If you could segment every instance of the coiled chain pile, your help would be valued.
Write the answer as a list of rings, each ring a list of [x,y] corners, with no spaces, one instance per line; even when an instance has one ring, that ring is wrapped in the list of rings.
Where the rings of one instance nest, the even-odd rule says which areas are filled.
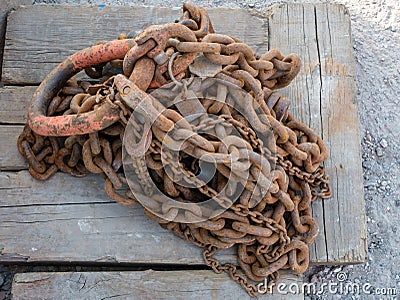
[[[328,152],[323,140],[308,127],[294,118],[288,110],[289,100],[276,91],[290,84],[300,70],[300,58],[295,54],[283,56],[277,48],[256,56],[250,47],[235,37],[215,33],[206,10],[185,2],[181,19],[173,23],[151,26],[134,37],[122,34],[114,41],[101,43],[76,53],[50,73],[35,93],[29,111],[28,122],[18,140],[18,151],[29,161],[29,173],[38,180],[46,180],[60,170],[77,177],[92,173],[100,174],[105,180],[105,192],[113,200],[123,205],[133,205],[139,201],[145,208],[146,215],[177,235],[202,248],[205,262],[217,273],[226,272],[252,296],[258,295],[254,282],[278,278],[278,270],[289,269],[298,274],[305,272],[309,264],[309,249],[318,234],[318,224],[312,216],[311,203],[316,198],[329,198],[331,194],[328,178],[321,163],[327,158]],[[222,264],[213,257],[216,251],[237,246],[237,264]],[[216,172],[207,180],[201,176],[201,157],[216,166]],[[198,205],[210,199],[224,209],[214,211]],[[73,75],[83,70],[91,79],[78,82]],[[135,193],[135,189],[147,199],[144,205]],[[159,190],[167,197],[154,196],[154,188]],[[263,134],[270,137],[266,142],[259,137]],[[238,89],[246,92],[247,96],[241,95]],[[267,145],[271,139],[273,146]]]

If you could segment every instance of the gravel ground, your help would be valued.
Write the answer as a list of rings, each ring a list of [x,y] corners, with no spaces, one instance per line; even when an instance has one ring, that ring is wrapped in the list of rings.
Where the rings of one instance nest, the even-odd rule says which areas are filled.
[[[340,0],[349,10],[351,15],[354,50],[357,66],[357,95],[362,134],[363,167],[368,233],[368,260],[364,265],[325,267],[312,267],[307,274],[309,280],[319,287],[330,284],[333,292],[329,292],[327,286],[321,295],[310,294],[309,299],[400,299],[400,227],[400,153],[399,139],[400,127],[400,111],[399,107],[400,95],[400,8],[398,0]],[[88,4],[167,6],[180,7],[183,1],[175,0],[152,0],[148,1],[126,0],[35,0],[35,4],[39,3],[58,4]],[[264,10],[270,5],[284,1],[209,1],[193,1],[204,7],[220,6],[234,8],[243,8]],[[0,273],[0,300],[8,293],[11,277],[10,273]],[[348,282],[356,284],[373,295],[353,293],[340,285]],[[397,288],[397,296],[380,294],[395,292],[389,288]],[[334,293],[334,284],[338,284],[338,291]],[[310,1],[292,1],[297,3]],[[8,271],[0,267],[0,271]]]

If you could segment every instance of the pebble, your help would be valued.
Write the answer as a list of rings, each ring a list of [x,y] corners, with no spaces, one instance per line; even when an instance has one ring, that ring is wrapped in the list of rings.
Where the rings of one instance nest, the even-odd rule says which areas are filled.
[[[396,199],[398,200],[395,200],[395,205],[398,207],[400,207],[400,199]]]
[[[381,139],[379,143],[382,148],[387,148],[388,144],[389,143],[385,140],[387,139],[382,138],[384,139]]]
[[[383,152],[382,148],[378,147],[377,146],[376,150],[375,150],[378,157],[382,157],[383,156]]]
[[[248,6],[250,8],[254,8],[255,6],[255,4],[253,3],[249,3]]]
[[[378,184],[374,181],[368,180],[368,178],[366,178],[366,180],[364,184],[364,187],[375,186]]]
[[[364,160],[362,164],[364,168],[369,170],[369,168],[370,170],[372,166],[371,161],[367,160],[365,162]]]
[[[338,267],[334,269],[333,270],[332,272],[334,273],[337,273],[341,271],[342,269],[342,267]]]
[[[7,278],[4,278],[4,281],[2,289],[7,291],[7,290],[11,289],[11,281],[8,277],[8,281]]]

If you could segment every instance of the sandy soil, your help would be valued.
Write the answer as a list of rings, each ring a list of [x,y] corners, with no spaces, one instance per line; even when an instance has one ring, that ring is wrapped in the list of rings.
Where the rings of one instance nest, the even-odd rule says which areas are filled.
[[[400,126],[400,110],[399,106],[400,96],[400,6],[398,0],[341,0],[336,2],[346,5],[351,15],[354,50],[357,67],[357,96],[362,133],[364,184],[367,216],[369,256],[367,261],[364,265],[325,267],[314,267],[308,273],[308,279],[319,284],[340,283],[339,279],[345,278],[347,282],[355,283],[373,295],[339,292],[331,293],[326,290],[320,295],[309,295],[308,299],[400,299],[400,218],[400,148],[399,144]],[[62,4],[88,4],[166,6],[181,7],[182,0],[152,0],[148,1],[130,0],[35,0],[35,3]],[[202,0],[193,2],[204,7],[221,6],[225,7],[264,10],[270,5],[284,1],[236,1]],[[0,290],[8,288],[10,277],[0,273]],[[384,288],[397,288],[397,296],[381,295]],[[311,2],[301,0],[288,2]],[[0,297],[5,294],[0,292]]]

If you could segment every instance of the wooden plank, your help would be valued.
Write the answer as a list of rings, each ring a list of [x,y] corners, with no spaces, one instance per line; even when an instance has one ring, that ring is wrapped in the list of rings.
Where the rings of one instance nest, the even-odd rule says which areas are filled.
[[[37,87],[35,86],[15,87],[17,86],[6,86],[0,89],[0,124],[25,124],[27,115],[27,109],[31,98],[33,94]]]
[[[100,40],[106,40],[115,39],[120,32],[128,32],[132,30],[139,32],[152,24],[171,22],[180,17],[181,11],[168,8],[130,7],[108,7],[100,8],[96,6],[60,6],[37,5],[20,8],[9,15],[5,44],[2,80],[7,84],[37,84],[59,63],[72,53],[89,46]],[[228,33],[242,39],[260,53],[266,50],[266,20],[251,15],[248,11],[244,10],[217,8],[207,9],[213,21],[214,28],[220,33]]]
[[[141,206],[129,207],[123,207],[115,203],[93,203],[97,199],[88,197],[92,203],[79,203],[59,206],[57,196],[48,194],[48,201],[55,201],[50,205],[44,205],[6,206],[0,208],[0,261],[5,262],[107,262],[134,263],[151,263],[192,264],[190,265],[204,264],[200,248],[186,242],[145,217]],[[235,249],[230,249],[221,253],[218,257],[224,261],[235,261]],[[62,193],[67,194],[65,189]],[[96,188],[101,190],[102,186]]]
[[[21,155],[19,154],[17,146],[17,142],[19,134],[24,130],[22,125],[10,126],[6,125],[1,125],[0,128],[1,143],[0,144],[0,171],[9,170],[19,170],[27,168],[27,163]]]
[[[291,99],[290,111],[298,118],[319,133],[321,132],[320,104],[320,91],[321,83],[319,73],[314,70],[318,64],[318,51],[315,33],[315,22],[314,5],[298,5],[292,6],[280,5],[272,7],[270,11],[269,30],[270,48],[278,47],[282,52],[287,53],[293,52],[299,54],[302,60],[303,67],[300,73],[291,85],[281,92]],[[325,225],[323,217],[323,204],[320,200],[313,204],[313,216],[317,218],[321,234],[317,238],[316,242],[312,248],[311,257],[317,257],[324,261],[328,261],[325,239]]]
[[[355,66],[351,42],[350,19],[344,6],[333,4],[284,4],[273,6],[269,11],[269,45],[271,49],[277,47],[284,53],[297,52],[303,60],[302,70],[294,82],[282,92],[292,100],[291,112],[321,135],[327,144],[330,154],[325,164],[327,171],[331,178],[333,195],[331,200],[313,202],[313,213],[322,228],[311,255],[312,260],[329,263],[362,263],[365,259],[367,250],[365,212],[363,192],[363,181],[361,163],[360,132],[355,91]]]
[[[2,0],[0,3],[0,73],[1,75],[3,56],[4,42],[6,29],[7,21],[7,16],[10,11],[11,10],[16,8],[20,5],[25,5],[32,4],[32,0]]]
[[[104,181],[101,176],[93,174],[78,179],[72,177],[68,174],[59,172],[47,181],[38,181],[31,177],[28,171],[22,171],[18,172],[0,172],[0,207],[32,206],[39,205],[54,205],[77,204],[110,203],[110,200],[103,190]]]
[[[208,270],[170,271],[160,271],[146,270],[148,271],[124,272],[79,272],[57,273],[21,273],[15,275],[12,287],[13,300],[24,299],[107,299],[111,298],[120,299],[253,299],[300,300],[305,298],[303,294],[291,294],[287,288],[294,285],[301,287],[302,282],[301,278],[284,275],[279,283],[287,287],[281,290],[288,293],[286,295],[275,290],[272,295],[261,295],[256,298],[252,298],[237,284],[232,281],[227,274],[216,274]]]
[[[319,22],[317,29],[317,36],[319,43],[319,51],[325,59],[321,59],[321,73],[324,78],[320,97],[326,99],[321,107],[323,130],[322,135],[331,151],[325,166],[331,175],[332,188],[336,196],[334,201],[324,203],[325,218],[336,219],[329,231],[326,231],[328,253],[333,259],[364,262],[367,254],[366,225],[361,152],[361,136],[357,110],[355,82],[355,65],[351,40],[350,19],[349,13],[344,6],[335,6],[329,5],[324,7],[316,6],[316,18],[326,22]],[[330,28],[338,28],[334,33]]]

